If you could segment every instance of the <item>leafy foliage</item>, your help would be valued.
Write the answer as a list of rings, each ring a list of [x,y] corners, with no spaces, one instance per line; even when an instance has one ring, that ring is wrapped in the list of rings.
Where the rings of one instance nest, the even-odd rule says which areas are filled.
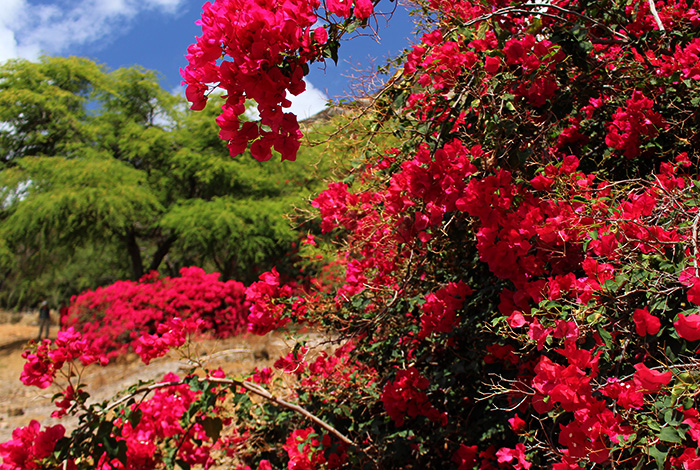
[[[217,137],[211,111],[196,114],[184,110],[180,99],[162,89],[154,73],[134,67],[107,72],[95,63],[80,58],[42,58],[40,62],[11,61],[0,67],[2,98],[0,145],[3,163],[0,179],[2,260],[3,278],[1,303],[9,307],[29,306],[50,293],[55,305],[84,289],[97,287],[103,281],[125,278],[139,279],[144,273],[161,268],[175,276],[181,267],[196,264],[220,271],[226,277],[251,282],[291,250],[298,236],[288,230],[289,224],[280,217],[301,203],[330,171],[331,163],[318,164],[318,157],[311,152],[302,156],[296,166],[276,164],[265,167],[245,156],[231,160],[224,144]],[[67,265],[80,261],[82,267],[71,278]],[[101,273],[91,281],[79,272]],[[101,247],[102,253],[95,257],[94,247]],[[291,262],[284,268],[291,273]]]

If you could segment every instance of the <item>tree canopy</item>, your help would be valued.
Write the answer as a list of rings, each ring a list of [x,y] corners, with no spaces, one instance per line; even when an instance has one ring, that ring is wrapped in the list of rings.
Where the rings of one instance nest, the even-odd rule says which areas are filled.
[[[128,277],[136,280],[151,270],[163,269],[174,275],[184,265],[196,264],[220,271],[226,277],[251,282],[290,249],[298,236],[289,230],[289,222],[281,217],[310,194],[333,164],[312,167],[320,160],[312,153],[298,166],[275,164],[264,167],[249,157],[230,159],[224,142],[218,139],[212,111],[194,114],[183,106],[183,101],[162,88],[155,73],[135,67],[110,71],[86,59],[45,57],[36,63],[21,60],[9,61],[0,67],[0,152],[3,161],[0,176],[2,268],[5,274],[0,296],[6,307],[32,304],[57,282],[67,288],[71,284],[92,288],[101,282]],[[78,262],[90,264],[90,259],[106,268],[97,279],[56,279],[65,265]],[[119,257],[115,261],[85,256],[86,250]],[[21,279],[44,276],[29,288]],[[52,294],[62,298],[80,291],[71,289]],[[82,266],[91,275],[101,270]]]

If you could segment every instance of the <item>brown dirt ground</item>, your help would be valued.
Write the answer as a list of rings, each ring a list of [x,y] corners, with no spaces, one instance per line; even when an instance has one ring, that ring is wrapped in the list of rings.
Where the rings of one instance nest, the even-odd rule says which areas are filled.
[[[34,418],[47,427],[60,422],[50,416],[55,407],[51,402],[51,397],[60,390],[55,384],[45,390],[25,386],[18,380],[25,360],[20,356],[30,340],[35,338],[38,331],[36,312],[15,315],[0,311],[0,443],[12,438],[12,431],[19,426],[25,426]],[[245,374],[257,367],[272,367],[275,360],[289,351],[293,345],[294,340],[279,334],[269,334],[264,337],[245,335],[224,340],[204,339],[191,344],[192,357],[208,356],[207,368],[221,367],[229,374]],[[154,360],[146,367],[134,353],[116,360],[104,367],[94,365],[87,368],[83,375],[83,380],[93,400],[101,401],[112,397],[119,391],[141,380],[159,380],[168,372],[181,373],[189,369],[188,362],[176,353],[171,353],[165,357]],[[78,421],[71,417],[65,417],[59,421],[69,430]],[[319,342],[324,339],[317,333],[300,334],[313,342]],[[50,337],[55,338],[57,327],[52,325]]]

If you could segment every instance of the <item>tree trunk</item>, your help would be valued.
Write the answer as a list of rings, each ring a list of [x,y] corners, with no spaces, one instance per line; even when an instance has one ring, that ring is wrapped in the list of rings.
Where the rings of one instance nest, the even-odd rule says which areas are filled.
[[[149,267],[149,271],[159,270],[158,269],[161,263],[171,247],[178,237],[175,234],[171,235],[160,243],[159,244],[156,251],[153,256],[152,261]]]
[[[132,276],[133,280],[139,280],[143,275],[143,263],[139,247],[136,239],[136,235],[133,230],[129,230],[125,237],[125,244],[131,260],[132,270]]]
[[[235,263],[235,256],[231,256],[227,258],[221,271],[221,275],[222,281],[226,281],[231,280],[236,266]]]

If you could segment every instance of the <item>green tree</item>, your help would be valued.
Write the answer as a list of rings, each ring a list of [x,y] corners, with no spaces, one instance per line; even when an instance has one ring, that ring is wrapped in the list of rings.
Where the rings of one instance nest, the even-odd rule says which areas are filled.
[[[86,59],[76,58],[56,58],[44,57],[37,63],[21,60],[11,60],[0,66],[0,160],[4,166],[10,166],[20,158],[33,155],[67,155],[75,144],[90,139],[87,127],[88,103],[96,87],[102,87],[106,75],[100,66]]]
[[[246,155],[231,159],[212,116],[215,111],[191,114],[182,100],[163,89],[154,73],[137,67],[108,71],[87,59],[44,57],[37,63],[19,60],[0,65],[0,156],[2,163],[0,174],[0,221],[0,254],[6,280],[0,302],[17,305],[29,303],[40,294],[38,286],[79,284],[86,289],[85,280],[60,278],[83,272],[100,272],[91,266],[80,270],[65,269],[68,263],[99,263],[117,270],[98,277],[108,279],[130,277],[134,279],[163,266],[172,275],[183,265],[194,264],[221,271],[225,277],[252,282],[260,271],[271,268],[289,250],[296,237],[283,215],[319,187],[320,176],[329,170],[315,166],[319,156],[309,153],[296,164],[263,165]],[[122,260],[105,260],[107,253]],[[102,254],[91,259],[86,252]],[[9,292],[21,286],[22,294]]]

